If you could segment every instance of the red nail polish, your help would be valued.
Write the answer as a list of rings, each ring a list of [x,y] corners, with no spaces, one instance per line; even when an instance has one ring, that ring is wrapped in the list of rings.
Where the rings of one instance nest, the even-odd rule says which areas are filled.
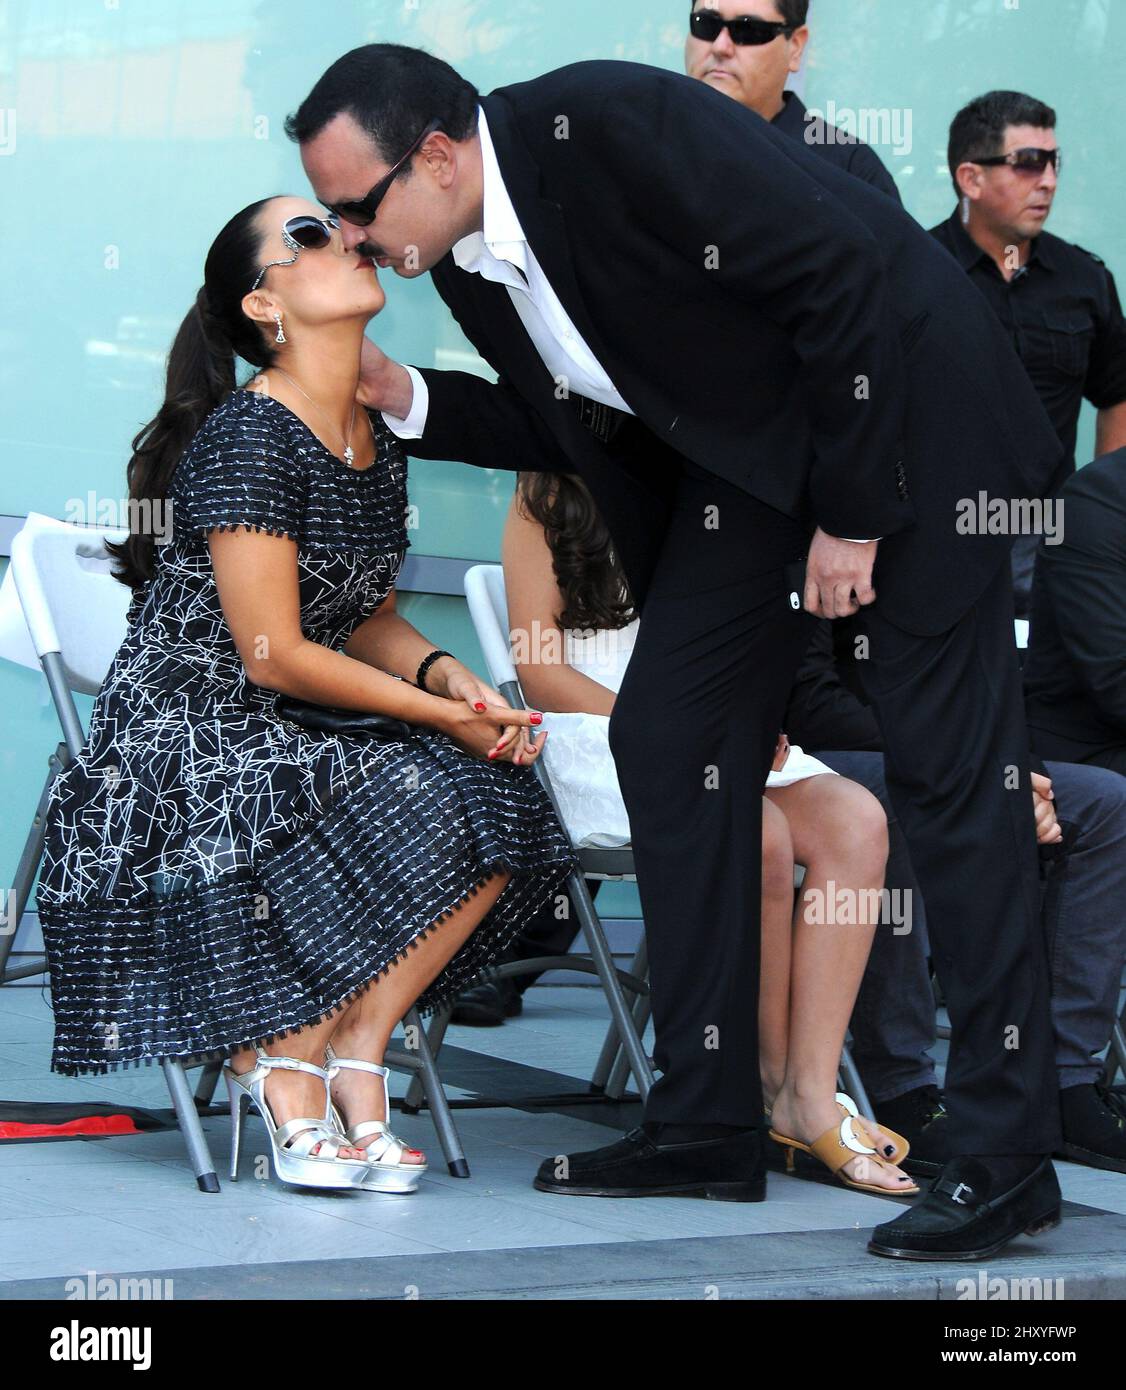
[[[485,703],[480,701],[475,703],[474,707],[476,711],[481,712],[485,711],[486,707]]]
[[[486,755],[490,760],[494,759],[496,755],[496,751],[491,751]]]
[[[530,722],[535,725],[542,723],[542,714],[534,711],[530,716]]]

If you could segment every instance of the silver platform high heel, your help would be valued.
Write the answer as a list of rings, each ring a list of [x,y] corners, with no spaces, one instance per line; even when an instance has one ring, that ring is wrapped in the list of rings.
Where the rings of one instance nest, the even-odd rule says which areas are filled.
[[[231,1181],[237,1181],[244,1107],[252,1103],[264,1121],[270,1141],[274,1171],[279,1180],[300,1186],[331,1189],[353,1189],[360,1186],[369,1166],[366,1160],[340,1157],[340,1150],[349,1145],[332,1123],[329,1083],[335,1072],[296,1058],[271,1056],[256,1046],[257,1063],[253,1069],[241,1074],[224,1065],[223,1072],[228,1091],[232,1122]],[[275,1121],[264,1093],[265,1082],[270,1070],[304,1071],[320,1077],[325,1085],[326,1100],[324,1116],[317,1118],[295,1118],[279,1126]],[[320,1143],[320,1151],[315,1154],[310,1151]]]
[[[386,1121],[366,1121],[346,1128],[342,1117],[330,1097],[331,1115],[338,1130],[354,1146],[370,1135],[380,1136],[363,1149],[368,1156],[366,1164],[367,1173],[359,1185],[365,1190],[398,1193],[411,1193],[417,1189],[421,1177],[428,1167],[426,1163],[404,1163],[402,1159],[406,1146],[390,1129]],[[387,1079],[390,1071],[387,1067],[354,1058],[339,1058],[329,1043],[324,1050],[330,1076],[340,1070],[356,1070],[380,1076],[383,1088],[385,1115],[390,1117],[391,1109]]]

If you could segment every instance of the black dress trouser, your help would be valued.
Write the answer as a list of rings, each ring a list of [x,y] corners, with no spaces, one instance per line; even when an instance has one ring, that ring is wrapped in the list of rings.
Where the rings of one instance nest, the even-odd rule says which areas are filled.
[[[651,435],[654,465],[680,460],[673,505],[648,591],[635,644],[610,720],[609,739],[629,817],[650,958],[657,1080],[647,1103],[646,1119],[684,1124],[760,1125],[763,1117],[758,1055],[762,795],[789,691],[812,628],[786,568],[808,548],[809,529],[678,455]],[[1038,864],[1007,564],[979,601],[951,630],[934,638],[910,635],[868,608],[862,616],[872,649],[861,670],[885,740],[888,788],[909,845],[932,928],[932,946],[952,1021],[949,1103],[956,1151],[983,1154],[1049,1152],[1059,1141],[1046,958],[1038,908]]]

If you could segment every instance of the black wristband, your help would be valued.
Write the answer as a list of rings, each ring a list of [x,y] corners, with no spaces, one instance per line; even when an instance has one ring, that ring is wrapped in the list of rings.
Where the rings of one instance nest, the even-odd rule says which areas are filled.
[[[425,678],[431,666],[440,658],[444,656],[454,656],[450,652],[439,649],[435,649],[428,654],[419,665],[416,677],[416,685],[422,690],[426,691]]]

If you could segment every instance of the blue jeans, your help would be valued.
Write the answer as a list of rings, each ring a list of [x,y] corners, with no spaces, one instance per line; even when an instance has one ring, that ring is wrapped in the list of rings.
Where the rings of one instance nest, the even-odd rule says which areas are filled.
[[[1043,922],[1049,953],[1056,1063],[1060,1089],[1093,1082],[1103,1070],[1096,1058],[1106,1046],[1115,1020],[1123,962],[1126,957],[1126,777],[1095,765],[1046,762],[1068,848],[1049,878],[1044,895]],[[898,935],[886,911],[878,926],[851,1022],[853,1057],[873,1101],[889,1101],[917,1087],[938,1084],[931,1050],[935,1040],[935,1010],[927,963],[928,950],[924,907],[904,841],[887,798],[881,752],[817,751],[815,755],[837,772],[865,786],[880,800],[889,816],[889,857],[885,887],[908,891],[912,907],[911,932]]]

